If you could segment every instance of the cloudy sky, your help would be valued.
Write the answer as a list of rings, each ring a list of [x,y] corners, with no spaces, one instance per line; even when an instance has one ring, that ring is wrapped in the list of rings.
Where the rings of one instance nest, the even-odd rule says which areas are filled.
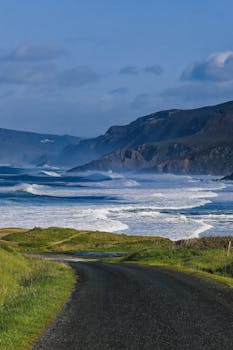
[[[128,123],[138,117],[161,109],[176,108],[189,108],[222,102],[233,99],[233,43],[232,22],[233,4],[232,0],[114,0],[0,0],[0,127],[62,134],[66,133],[81,136],[93,136],[104,132],[111,125]]]

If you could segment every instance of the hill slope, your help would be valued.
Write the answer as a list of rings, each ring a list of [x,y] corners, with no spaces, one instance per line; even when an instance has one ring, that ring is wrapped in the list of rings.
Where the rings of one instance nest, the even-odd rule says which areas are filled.
[[[77,145],[80,139],[76,137],[64,135],[64,136],[53,135],[33,133],[31,132],[17,131],[5,129],[0,129],[0,164],[16,164],[20,165],[25,164],[42,164],[47,163],[60,165],[67,161],[61,157],[61,151],[69,145]]]
[[[190,110],[170,110],[156,113],[140,118],[126,126],[116,126],[112,127],[103,135],[97,138],[81,141],[77,146],[73,146],[72,156],[77,158],[77,165],[81,164],[85,159],[92,161],[84,165],[73,168],[72,171],[93,170],[149,170],[165,172],[188,173],[207,173],[220,174],[233,171],[233,101],[218,105]]]

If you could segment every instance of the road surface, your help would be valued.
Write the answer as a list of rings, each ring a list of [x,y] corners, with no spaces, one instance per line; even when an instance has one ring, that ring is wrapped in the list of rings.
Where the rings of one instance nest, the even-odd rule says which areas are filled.
[[[190,275],[157,267],[148,267],[135,265],[109,264],[94,262],[69,262],[79,276],[74,291],[69,301],[53,323],[35,345],[34,350],[147,350],[206,350],[233,350],[233,290],[222,285]]]

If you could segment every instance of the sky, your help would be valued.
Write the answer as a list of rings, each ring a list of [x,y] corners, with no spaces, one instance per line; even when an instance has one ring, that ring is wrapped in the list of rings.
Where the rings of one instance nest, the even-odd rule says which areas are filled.
[[[191,108],[233,100],[233,43],[232,22],[233,4],[232,0],[100,0],[0,0],[0,127],[12,129],[90,137],[103,133],[112,125],[127,124],[138,117],[164,109],[177,108]]]

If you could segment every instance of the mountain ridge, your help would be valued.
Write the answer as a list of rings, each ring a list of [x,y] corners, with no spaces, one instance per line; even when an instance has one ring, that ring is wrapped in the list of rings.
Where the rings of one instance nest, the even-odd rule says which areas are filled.
[[[83,156],[79,158],[79,152],[84,155],[86,149],[89,157],[87,164],[81,164],[71,169],[71,171],[99,170],[114,170],[118,171],[133,170],[150,170],[158,172],[191,173],[205,173],[222,174],[233,171],[233,101],[229,101],[218,105],[185,110],[181,109],[173,109],[154,113],[137,119],[128,125],[111,127],[105,134],[93,139],[85,140],[76,146],[73,154],[76,154],[80,163],[83,161]]]
[[[46,164],[50,165],[72,167],[71,171],[101,170],[170,172],[174,173],[227,174],[233,173],[233,100],[222,104],[192,109],[172,109],[153,113],[139,118],[126,125],[119,125],[111,126],[105,134],[93,138],[83,139],[74,136],[64,135],[43,134],[34,132],[22,131],[0,128],[0,164],[23,165],[29,165],[38,166]]]
[[[61,159],[60,154],[67,145],[73,144],[77,144],[80,142],[80,138],[74,136],[64,135],[43,134],[34,132],[13,130],[9,129],[0,128],[0,164],[23,165],[41,165],[48,163],[53,165],[60,164],[66,161]]]

